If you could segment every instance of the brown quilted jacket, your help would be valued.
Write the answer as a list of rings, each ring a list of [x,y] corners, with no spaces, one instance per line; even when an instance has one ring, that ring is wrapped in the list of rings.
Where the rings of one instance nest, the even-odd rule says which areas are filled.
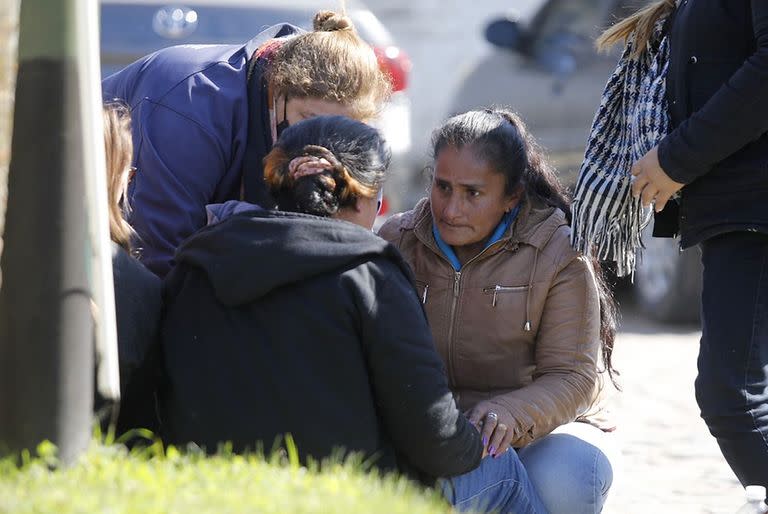
[[[398,247],[414,271],[419,295],[424,305],[439,353],[445,362],[450,384],[461,408],[467,411],[482,400],[489,400],[508,410],[515,420],[513,446],[523,447],[561,425],[575,420],[591,422],[601,428],[611,429],[601,415],[599,404],[601,381],[598,376],[599,330],[599,300],[593,271],[589,262],[569,246],[570,229],[561,210],[549,207],[533,207],[527,202],[505,235],[455,272],[435,243],[429,203],[425,198],[411,211],[394,216],[380,229],[379,235]]]

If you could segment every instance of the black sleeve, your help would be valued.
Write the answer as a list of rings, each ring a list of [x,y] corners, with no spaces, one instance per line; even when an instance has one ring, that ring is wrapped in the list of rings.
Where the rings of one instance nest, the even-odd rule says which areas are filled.
[[[156,433],[158,426],[155,404],[155,397],[160,371],[160,360],[159,326],[162,307],[160,279],[149,271],[137,260],[119,248],[113,256],[113,271],[120,371],[121,396],[117,427],[118,435],[132,428],[147,428]]]
[[[757,49],[704,105],[661,141],[658,150],[659,164],[673,180],[686,184],[706,173],[716,164],[758,138],[768,130],[768,1],[751,1],[753,31]]]
[[[409,465],[432,477],[446,477],[465,473],[479,465],[482,449],[479,433],[458,409],[448,386],[442,362],[435,349],[425,315],[412,285],[400,269],[386,262],[369,264],[370,275],[366,281],[374,287],[362,287],[361,294],[367,313],[364,317],[362,329],[366,352],[378,408],[384,424],[399,454],[407,459]]]

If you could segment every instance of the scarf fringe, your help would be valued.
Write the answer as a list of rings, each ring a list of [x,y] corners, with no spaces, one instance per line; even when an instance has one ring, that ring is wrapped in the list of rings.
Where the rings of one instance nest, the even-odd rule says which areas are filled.
[[[595,257],[601,261],[615,262],[618,277],[629,276],[633,279],[638,258],[636,250],[644,248],[642,240],[642,232],[652,219],[652,208],[642,208],[640,199],[633,198],[631,194],[631,181],[627,180],[622,183],[616,199],[623,206],[614,216],[601,214],[595,217],[595,223],[574,223],[571,234],[571,245],[578,251],[589,257]],[[575,199],[572,205],[573,220],[591,219],[592,202],[601,203],[602,198],[593,195],[591,200],[587,202]]]
[[[638,250],[643,248],[642,232],[652,219],[652,208],[642,208],[641,200],[632,197],[631,166],[666,135],[669,124],[665,94],[668,63],[668,43],[666,38],[662,38],[657,51],[646,50],[638,59],[631,59],[632,38],[630,38],[620,59],[606,86],[592,124],[576,186],[572,207],[573,216],[571,243],[576,250],[603,261],[615,262],[617,276],[634,276]],[[656,28],[660,33],[661,21]]]

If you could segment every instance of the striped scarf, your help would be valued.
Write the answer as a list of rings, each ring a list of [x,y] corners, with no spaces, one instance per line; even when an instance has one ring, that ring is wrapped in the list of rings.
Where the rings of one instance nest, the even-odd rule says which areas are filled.
[[[631,166],[660,142],[670,127],[665,93],[669,53],[668,38],[662,35],[663,19],[657,23],[656,46],[651,42],[639,58],[630,59],[634,38],[629,39],[616,67],[605,88],[590,131],[574,194],[571,242],[574,248],[588,255],[595,254],[599,260],[616,262],[618,277],[634,274],[637,250],[642,247],[641,232],[652,218],[652,209],[642,207],[640,199],[633,198],[631,192]]]

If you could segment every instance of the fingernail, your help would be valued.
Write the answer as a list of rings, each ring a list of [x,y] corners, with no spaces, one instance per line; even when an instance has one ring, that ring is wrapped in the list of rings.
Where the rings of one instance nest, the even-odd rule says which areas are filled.
[[[489,454],[494,457],[495,457],[495,454],[496,450],[494,446],[491,446],[489,450]]]
[[[487,446],[488,442],[488,440],[487,436],[484,436],[482,440],[483,441],[483,445],[484,447]]]

